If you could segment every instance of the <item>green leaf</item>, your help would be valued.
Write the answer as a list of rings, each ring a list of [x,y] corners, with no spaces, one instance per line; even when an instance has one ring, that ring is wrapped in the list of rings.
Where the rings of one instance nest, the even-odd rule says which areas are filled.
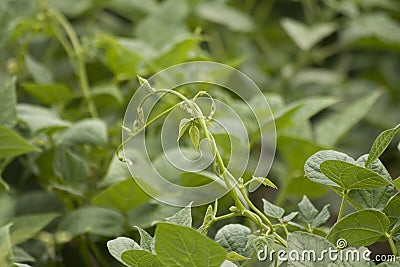
[[[165,267],[158,258],[157,256],[147,251],[141,250],[129,250],[124,252],[123,252],[121,257],[123,261],[127,266],[136,267]]]
[[[16,200],[9,194],[5,193],[0,193],[0,225],[3,225],[11,220],[11,216],[12,218],[15,212],[15,204]]]
[[[52,221],[60,215],[51,213],[49,214],[39,214],[16,217],[12,220],[13,226],[12,224],[10,235],[11,241],[14,246],[25,241],[33,237],[41,230]]]
[[[49,105],[56,104],[62,102],[67,102],[71,95],[71,89],[64,85],[60,84],[42,84],[26,83],[22,85],[26,91],[31,95],[37,99],[44,104]]]
[[[250,236],[246,245],[245,249],[252,248],[252,250],[256,252],[265,250],[265,248],[266,246],[269,251],[273,249],[274,249],[274,241],[275,239],[273,235],[267,235],[269,236],[261,235],[263,236],[250,235]]]
[[[156,202],[150,201],[144,203],[133,209],[128,212],[128,225],[135,225],[145,229],[153,226],[159,222],[165,221],[165,218],[174,214],[180,210],[176,207],[163,204]]]
[[[226,258],[227,252],[219,245],[197,231],[188,227],[165,223],[160,223],[156,229],[155,238],[156,239],[155,246],[155,250],[158,258],[164,265],[169,266],[185,267],[189,266],[198,267],[219,267]]]
[[[227,260],[234,262],[235,261],[242,261],[249,260],[252,258],[245,257],[233,251],[229,251],[231,252],[228,252],[227,256]]]
[[[41,150],[31,144],[14,131],[6,127],[0,125],[0,140],[2,140],[0,143],[0,158],[10,158],[25,154],[32,152],[37,152]]]
[[[113,236],[117,236],[124,232],[124,225],[125,219],[123,215],[117,211],[100,207],[91,206],[87,206],[75,210],[68,214],[59,225],[59,230],[68,232],[74,237],[86,233],[91,233],[96,235],[108,237]]]
[[[184,118],[180,121],[179,125],[178,140],[178,142],[183,135],[188,129],[192,124],[193,120],[194,119],[190,119]]]
[[[300,48],[303,50],[309,50],[315,45],[326,37],[332,34],[336,29],[336,25],[332,23],[323,23],[315,24],[311,26],[308,26],[299,21],[289,18],[285,18],[280,21],[282,26],[286,32],[296,44]]]
[[[214,212],[212,204],[211,206],[210,204],[207,208],[206,212],[204,216],[203,222],[199,229],[199,232],[205,235],[206,235],[213,222],[214,218]]]
[[[388,217],[383,213],[377,210],[371,209],[366,209],[348,215],[340,220],[332,227],[330,231],[326,237],[331,243],[336,243],[338,239],[346,239],[348,246],[368,246],[374,243],[380,239],[389,229],[389,225],[390,223]]]
[[[189,130],[189,134],[191,141],[193,145],[197,152],[199,149],[200,137],[200,133],[198,127],[194,125],[192,125]]]
[[[219,229],[215,236],[215,241],[218,243],[228,251],[234,251],[239,254],[246,257],[251,257],[251,248],[247,247],[246,246],[249,240],[251,234],[251,230],[247,227],[239,224],[228,224]]]
[[[128,168],[125,162],[120,161],[117,155],[114,155],[114,156],[108,166],[107,172],[99,184],[100,187],[104,187],[124,181],[132,178]]]
[[[241,11],[225,4],[221,2],[202,2],[198,7],[197,11],[200,16],[201,17],[209,21],[227,26],[230,29],[234,31],[245,32],[253,31],[254,27],[253,22],[249,16]]]
[[[376,13],[369,13],[363,14],[352,19],[348,25],[343,30],[341,38],[343,43],[346,44],[352,43],[359,40],[361,41],[365,41],[369,38],[375,38],[381,42],[388,44],[400,44],[400,23],[384,13],[374,12]]]
[[[380,188],[364,189],[357,189],[351,190],[348,194],[348,201],[354,206],[359,209],[366,208],[371,208],[382,209],[389,199],[393,194],[394,189],[393,184],[385,187]],[[376,159],[368,168],[386,179],[391,182],[391,177],[389,173],[385,167],[379,159]],[[366,154],[357,159],[357,163],[363,167],[368,157],[368,154]]]
[[[14,257],[14,261],[17,262],[35,262],[35,259],[27,252],[23,249],[19,247],[15,246],[12,248],[12,252]]]
[[[156,10],[140,21],[135,28],[135,33],[137,37],[147,43],[147,46],[150,46],[159,50],[163,50],[176,40],[182,38],[182,36],[189,35],[185,23],[185,18],[190,14],[189,3],[183,0],[168,0],[170,1],[165,1],[159,4]]]
[[[70,123],[61,119],[58,114],[47,108],[42,107],[33,105],[25,104],[18,104],[17,106],[18,118],[26,124],[30,130],[32,135],[40,131],[48,130],[59,129],[67,127],[71,125]]]
[[[11,249],[10,233],[9,235],[10,228],[12,224],[10,223],[1,227],[0,228],[0,265],[3,266],[12,266],[13,258],[13,257]]]
[[[54,78],[52,72],[48,69],[44,65],[37,61],[29,55],[25,55],[25,63],[28,70],[31,74],[36,83],[43,84],[52,84],[54,80]]]
[[[167,218],[166,217],[166,222],[173,224],[185,226],[190,227],[192,227],[192,221],[191,206],[191,202],[189,205],[184,208],[180,210],[172,216]]]
[[[258,185],[263,184],[264,186],[268,186],[275,189],[278,189],[276,185],[269,179],[264,177],[256,177],[252,176],[252,178],[249,183],[249,188],[253,188]],[[251,193],[253,191],[250,189]]]
[[[392,196],[388,202],[385,206],[383,210],[384,213],[386,214],[390,221],[392,227],[397,221],[400,221],[400,194],[399,192]]]
[[[338,160],[345,161],[351,163],[355,163],[355,160],[343,153],[332,150],[323,150],[314,154],[309,158],[307,160],[304,166],[305,175],[312,181],[322,184],[332,186],[339,186],[321,172],[320,167],[321,163],[327,160]]]
[[[127,251],[132,250],[140,250],[141,248],[135,241],[129,238],[123,237],[117,237],[116,239],[110,240],[107,243],[107,247],[110,254],[121,263],[125,263],[124,262],[121,258],[122,254]]]
[[[98,119],[85,119],[76,123],[71,127],[65,131],[61,138],[60,143],[67,146],[73,146],[79,144],[90,144],[96,146],[106,146],[108,142],[108,137],[106,124],[102,120]]]
[[[398,177],[393,183],[395,187],[399,192],[400,190],[400,177]]]
[[[153,252],[154,248],[152,247],[153,245],[154,240],[153,238],[148,232],[141,228],[137,226],[134,227],[139,231],[140,237],[140,247],[144,250],[151,252]]]
[[[230,261],[226,260],[221,264],[221,266],[219,267],[236,267],[238,266]]]
[[[326,205],[325,205],[315,218],[312,220],[311,225],[312,228],[316,228],[322,225],[327,222],[330,217],[330,214],[328,208],[330,205],[328,204]]]
[[[287,242],[287,251],[288,251],[295,255],[294,251],[296,251],[298,255],[304,255],[304,259],[294,260],[289,256],[288,266],[293,267],[307,266],[311,267],[315,265],[316,260],[314,260],[313,256],[317,259],[322,255],[322,251],[328,251],[329,248],[334,249],[333,245],[324,238],[316,235],[304,232],[293,232],[289,234]],[[322,266],[331,262],[328,256],[321,258],[321,261],[317,262]],[[309,251],[311,253],[305,253]]]
[[[142,61],[144,55],[153,53],[149,51],[149,47],[144,43],[136,40],[132,40],[127,38],[117,38],[113,36],[109,35],[102,35],[98,38],[96,46],[100,49],[105,50],[105,55],[102,59],[106,66],[115,74],[122,79],[132,78],[136,77],[139,65]]]
[[[400,130],[400,124],[395,127],[394,128],[383,131],[375,140],[370,150],[368,158],[365,164],[365,167],[369,167],[375,160],[379,158],[379,156],[383,153],[399,130]]]
[[[303,196],[302,200],[298,203],[299,213],[298,218],[302,221],[307,223],[311,223],[317,216],[318,215],[318,211],[307,197],[308,196]]]
[[[114,184],[110,186],[106,189],[94,196],[91,202],[95,205],[100,206],[111,208],[118,210],[124,213],[136,207],[145,202],[150,198],[137,184],[131,177],[130,179]]]
[[[311,141],[292,136],[279,136],[277,140],[277,148],[279,152],[292,169],[297,170],[302,170],[306,161],[310,156],[319,151],[324,149],[324,147],[318,145]]]
[[[11,78],[7,79],[1,83],[0,88],[0,125],[6,126],[8,127],[12,127],[16,124],[17,120],[16,101],[16,76]]]
[[[358,189],[366,189],[386,186],[391,184],[390,182],[381,176],[374,172],[368,169],[346,162],[338,160],[328,160],[321,163],[320,167],[322,172],[334,182],[338,184],[341,188],[345,190]]]
[[[268,201],[264,199],[262,199],[263,203],[263,210],[266,215],[274,218],[279,219],[283,217],[285,210],[282,208],[273,204]]]
[[[78,154],[73,152],[72,150],[66,149],[63,147],[58,147],[55,152],[53,164],[54,169],[57,176],[61,177],[66,184],[71,185],[75,185],[86,182],[89,176],[90,172],[89,168],[87,164]]]
[[[315,131],[316,137],[317,142],[322,145],[330,147],[335,145],[344,135],[366,115],[378,99],[382,93],[379,89],[355,101],[350,104],[339,113],[335,113],[329,116],[316,125]]]

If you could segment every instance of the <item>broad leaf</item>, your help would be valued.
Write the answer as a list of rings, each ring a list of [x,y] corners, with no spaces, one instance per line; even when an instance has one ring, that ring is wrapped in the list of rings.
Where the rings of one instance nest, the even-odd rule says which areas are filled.
[[[65,101],[66,102],[69,98],[71,94],[71,89],[64,85],[60,84],[50,84],[52,85],[44,84],[40,84],[28,83],[23,85],[24,89],[30,94],[44,104],[48,105],[55,104]]]
[[[13,258],[11,247],[10,235],[9,230],[10,232],[11,223],[0,227],[0,265],[3,266],[12,266]]]
[[[70,233],[74,237],[86,233],[91,233],[96,235],[108,237],[113,236],[117,236],[124,232],[124,224],[125,220],[124,216],[120,213],[114,210],[99,207],[91,206],[87,206],[75,210],[67,215],[63,221],[59,225],[59,230],[66,231]]]
[[[214,211],[212,205],[209,205],[207,208],[206,212],[204,216],[203,222],[199,229],[199,232],[205,235],[206,235],[213,222],[214,216]]]
[[[299,259],[293,258],[289,255],[288,266],[293,267],[303,267],[308,266],[310,267],[315,266],[316,259],[320,258],[322,251],[329,250],[329,248],[334,249],[333,245],[328,241],[324,238],[316,235],[304,232],[293,232],[289,234],[287,242],[287,251],[295,256],[299,254]],[[317,262],[322,266],[331,262],[328,256],[321,258],[321,261]],[[304,259],[300,258],[301,255],[304,255]]]
[[[318,211],[311,202],[306,196],[303,196],[302,200],[298,203],[299,213],[298,218],[302,221],[307,223],[311,223],[317,216],[318,215]]]
[[[385,206],[383,210],[383,211],[388,217],[391,223],[391,227],[392,226],[397,222],[400,221],[400,194],[399,192],[391,198]]]
[[[368,246],[374,243],[384,236],[384,235],[389,229],[390,222],[387,216],[383,213],[377,210],[370,209],[366,209],[348,215],[343,218],[336,223],[331,229],[326,238],[333,243],[336,243],[340,239],[346,239],[348,246]]]
[[[350,22],[345,28],[342,34],[341,38],[343,43],[347,44],[355,42],[359,40],[362,41],[368,38],[377,38],[380,42],[390,44],[400,44],[400,25],[397,20],[392,19],[391,17],[384,13],[375,12],[373,13],[367,13],[353,18]]]
[[[234,262],[239,261],[251,260],[250,259],[252,258],[245,257],[233,251],[229,251],[231,252],[228,252],[227,256],[227,260]]]
[[[122,263],[124,263],[121,258],[122,254],[127,251],[132,250],[138,250],[142,248],[133,240],[129,238],[123,237],[118,237],[115,239],[111,240],[107,242],[107,247],[110,254],[116,259]]]
[[[281,24],[286,32],[296,44],[303,50],[310,50],[313,46],[326,37],[332,34],[336,29],[336,25],[332,23],[323,23],[315,24],[311,26],[308,26],[299,21],[292,19],[286,18],[281,20]]]
[[[215,241],[227,250],[230,251],[234,251],[239,254],[246,257],[250,257],[251,253],[251,249],[246,246],[251,234],[251,230],[247,227],[239,224],[228,224],[219,229],[215,236]]]
[[[103,146],[107,145],[108,141],[108,137],[107,130],[105,123],[101,120],[97,119],[84,119],[74,124],[74,125],[64,132],[64,134],[62,135],[60,143],[64,145],[71,146],[79,144],[89,144],[97,146]]]
[[[347,198],[350,203],[354,206],[359,209],[366,208],[373,208],[382,209],[392,195],[393,195],[394,187],[391,185],[384,187],[380,188],[364,189],[355,189],[350,191]],[[391,181],[391,177],[389,173],[379,159],[376,159],[368,168],[383,177],[389,181]],[[360,157],[357,161],[358,165],[364,166],[369,154]]]
[[[60,119],[59,115],[50,109],[39,106],[32,105],[28,104],[18,104],[17,107],[18,117],[21,121],[27,125],[32,134],[34,134],[39,131],[51,130],[65,128],[71,125],[70,123],[64,120]]]
[[[328,204],[326,205],[325,205],[315,218],[312,220],[311,225],[312,228],[316,228],[322,225],[327,222],[330,217],[330,214],[328,209],[330,205]]]
[[[105,175],[101,181],[100,180],[99,186],[102,187],[108,186],[114,184],[119,183],[128,179],[131,179],[131,175],[128,168],[127,167],[125,162],[120,161],[116,155],[111,159],[111,162],[109,163],[107,171]],[[129,150],[124,150],[127,151]]]
[[[152,248],[154,240],[152,236],[147,232],[143,229],[139,227],[135,226],[135,228],[139,231],[140,237],[140,247],[144,250],[151,252],[155,249]]]
[[[188,129],[191,126],[193,119],[190,119],[184,118],[180,121],[179,125],[178,142],[183,135]]]
[[[16,79],[17,78],[13,77],[1,83],[0,88],[0,124],[8,127],[12,127],[16,124],[17,120],[16,101]]]
[[[365,164],[366,167],[369,167],[375,160],[379,158],[379,156],[383,153],[399,130],[400,130],[400,124],[395,127],[394,128],[383,131],[375,140],[370,150],[368,158]]]
[[[246,249],[251,248],[256,252],[261,251],[268,251],[274,249],[274,241],[275,239],[273,235],[264,236],[260,236],[250,235],[250,236],[246,245]]]
[[[386,186],[391,184],[390,182],[381,176],[374,172],[368,169],[346,162],[338,160],[328,160],[321,163],[320,167],[323,174],[324,174],[337,184],[344,190],[357,189],[366,189]]]
[[[317,141],[319,144],[330,147],[335,145],[347,132],[363,118],[368,112],[381,95],[381,91],[377,90],[372,93],[368,94],[349,105],[340,112],[332,114],[316,125],[316,132],[315,132]]]
[[[157,256],[147,251],[143,250],[129,250],[124,252],[123,251],[121,258],[125,265],[133,267],[165,267],[165,265],[161,263]]]
[[[12,220],[13,225],[11,226],[10,236],[12,244],[15,245],[23,242],[33,237],[41,230],[52,221],[60,215],[56,214],[36,214],[34,215],[29,215],[17,217]]]
[[[369,255],[365,252],[367,249],[363,247],[357,249],[352,247],[341,250],[339,253],[334,253],[334,257],[329,251],[337,251],[333,244],[324,238],[316,235],[304,232],[294,232],[289,234],[287,252],[288,250],[288,266],[293,267],[331,266],[334,267],[362,267],[369,266],[369,260],[364,259],[362,255]]]
[[[10,158],[27,153],[40,151],[39,149],[31,144],[14,131],[6,127],[0,125],[0,140],[2,140],[0,143],[0,158]]]
[[[230,29],[234,31],[247,32],[252,31],[254,27],[252,19],[246,14],[241,11],[236,9],[221,2],[202,2],[198,7],[197,11],[200,16],[205,19],[213,22],[227,26]]]
[[[322,173],[320,167],[321,163],[327,160],[338,160],[345,161],[351,163],[356,163],[354,159],[343,153],[332,150],[323,150],[314,154],[309,158],[307,160],[304,166],[305,175],[312,181],[322,184],[332,186],[338,186],[338,184],[334,182]]]
[[[14,261],[17,262],[35,262],[35,259],[27,252],[23,249],[19,247],[15,246],[12,248],[12,252],[14,257]]]
[[[106,189],[97,194],[92,200],[92,204],[96,205],[115,209],[125,213],[134,208],[147,201],[149,197],[136,183],[133,179],[129,179],[124,181],[114,184],[110,186]]]
[[[164,265],[169,266],[185,267],[189,266],[198,267],[219,267],[226,258],[227,252],[219,245],[207,237],[201,234],[197,231],[188,227],[165,223],[160,223],[157,227],[155,235],[155,250],[158,258]]]
[[[28,70],[31,74],[34,80],[38,83],[45,84],[49,84],[53,83],[54,77],[53,78],[53,73],[48,69],[44,65],[37,61],[29,55],[25,55],[25,63]]]
[[[264,199],[262,199],[263,203],[263,210],[264,212],[267,216],[272,217],[278,219],[282,218],[282,217],[284,214],[285,210],[282,208],[273,204],[268,201]]]
[[[191,202],[190,204],[173,215],[173,216],[166,218],[166,222],[173,224],[181,225],[183,226],[192,227],[192,221],[191,206]]]
[[[58,147],[55,152],[53,164],[56,176],[60,177],[66,184],[70,185],[74,185],[86,182],[89,176],[90,172],[89,168],[87,164],[81,157],[78,153],[74,153],[72,150],[66,149],[63,147]]]

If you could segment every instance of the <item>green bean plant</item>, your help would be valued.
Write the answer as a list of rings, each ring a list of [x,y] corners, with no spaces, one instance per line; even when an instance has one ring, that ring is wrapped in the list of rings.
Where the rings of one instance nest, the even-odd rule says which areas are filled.
[[[263,177],[253,177],[246,181],[241,177],[234,177],[226,166],[215,138],[209,129],[215,109],[214,98],[207,91],[199,91],[192,99],[177,90],[153,88],[146,79],[138,77],[142,84],[148,88],[149,93],[138,106],[137,118],[132,129],[125,129],[129,134],[128,141],[158,119],[170,112],[173,108],[167,109],[147,123],[143,122],[141,109],[148,97],[158,94],[176,96],[180,101],[172,107],[178,106],[187,111],[187,118],[182,119],[177,130],[179,140],[187,133],[194,148],[198,151],[200,141],[205,138],[214,156],[213,168],[215,173],[225,184],[234,203],[226,214],[218,215],[218,200],[207,208],[201,226],[195,229],[192,224],[191,204],[157,224],[154,237],[140,227],[136,227],[140,235],[139,243],[127,237],[119,237],[107,243],[110,254],[126,266],[245,266],[252,263],[263,262],[264,266],[313,266],[312,264],[335,266],[344,266],[356,264],[365,264],[359,266],[370,266],[374,264],[366,247],[383,240],[389,243],[393,255],[391,263],[399,265],[398,250],[400,235],[400,193],[394,194],[395,188],[399,188],[399,179],[393,180],[379,158],[400,129],[400,125],[381,133],[374,142],[369,153],[356,160],[345,154],[334,150],[321,150],[309,157],[304,166],[305,174],[310,180],[330,188],[342,198],[340,210],[332,227],[326,224],[330,217],[329,203],[319,211],[305,195],[297,206],[297,210],[286,214],[285,209],[264,199],[262,211],[249,198],[249,184],[260,183],[271,188],[278,189],[270,179]],[[319,258],[319,253],[335,249],[348,253],[360,252],[368,256],[361,259],[333,259],[327,256]],[[208,235],[210,229],[218,222],[230,219],[236,217],[245,217],[248,225],[231,223],[223,226],[216,232],[213,241]],[[211,99],[211,114],[205,114],[195,100],[201,96],[205,96]],[[316,254],[316,258],[283,257],[277,253],[265,254],[269,252],[283,251],[290,257],[296,252],[300,255],[308,250],[313,250]],[[346,215],[344,214],[347,203],[353,206],[355,210]],[[119,156],[122,161],[124,156]]]

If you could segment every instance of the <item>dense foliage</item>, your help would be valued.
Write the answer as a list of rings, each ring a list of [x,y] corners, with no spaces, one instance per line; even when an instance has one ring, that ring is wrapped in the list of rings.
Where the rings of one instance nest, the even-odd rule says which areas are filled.
[[[400,204],[398,195],[400,168],[399,138],[400,68],[400,3],[395,0],[284,0],[280,1],[132,0],[5,0],[0,3],[0,266],[39,266],[120,266],[118,260],[128,266],[278,266],[281,262],[259,262],[256,253],[264,248],[296,250],[337,248],[339,238],[362,251],[367,246],[376,254],[398,254],[400,250]],[[239,69],[256,82],[269,102],[274,117],[260,130],[270,130],[269,124],[276,125],[277,153],[268,178],[254,177],[250,169],[241,177],[234,177],[239,183],[239,195],[228,195],[209,206],[178,208],[155,201],[134,182],[126,166],[115,153],[121,142],[123,115],[130,99],[144,78],[175,64],[194,60],[217,61]],[[148,128],[146,135],[154,141],[149,148],[150,156],[176,182],[191,186],[207,182],[211,175],[178,173],[166,168],[158,140],[163,121],[162,117]],[[245,104],[233,94],[214,89],[210,97],[224,102],[238,110],[248,131],[252,152],[257,153],[260,133],[254,126]],[[180,142],[195,151],[208,129],[198,116],[183,130]],[[213,133],[216,146],[221,155],[220,169],[229,159],[231,147],[225,135]],[[167,96],[154,111],[160,113],[179,102],[176,98]],[[192,100],[202,88],[177,88],[183,95]],[[248,187],[253,182],[266,184],[247,197]],[[356,266],[352,263],[325,261],[323,266]],[[281,266],[314,266],[313,263],[289,262]],[[370,266],[365,261],[357,266]]]

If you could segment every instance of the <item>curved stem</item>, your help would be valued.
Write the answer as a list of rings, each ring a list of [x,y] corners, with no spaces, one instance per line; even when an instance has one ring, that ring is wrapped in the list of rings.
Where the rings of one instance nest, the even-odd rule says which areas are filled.
[[[125,140],[119,145],[116,151],[118,158],[122,158],[119,156],[119,152],[123,147],[123,146],[131,140],[131,139],[144,130],[144,129],[152,124],[160,118],[174,109],[182,103],[183,102],[180,102],[176,104],[162,112],[156,116],[151,120],[144,125],[136,131],[133,133]]]
[[[76,33],[72,26],[63,14],[57,10],[53,8],[49,8],[48,13],[63,27],[69,38],[71,42],[78,64],[78,75],[81,89],[84,97],[88,105],[90,113],[92,117],[97,117],[98,115],[96,107],[92,98],[90,92],[87,73],[85,57],[83,49],[80,43]],[[66,47],[65,44],[62,46]],[[69,53],[69,51],[66,52]]]
[[[270,229],[268,229],[272,232],[270,233],[274,233],[274,229],[272,224],[270,220],[256,207],[248,197],[246,193],[243,188],[244,187],[239,187],[239,189],[243,196],[246,202],[253,211],[265,221],[268,225]]]

